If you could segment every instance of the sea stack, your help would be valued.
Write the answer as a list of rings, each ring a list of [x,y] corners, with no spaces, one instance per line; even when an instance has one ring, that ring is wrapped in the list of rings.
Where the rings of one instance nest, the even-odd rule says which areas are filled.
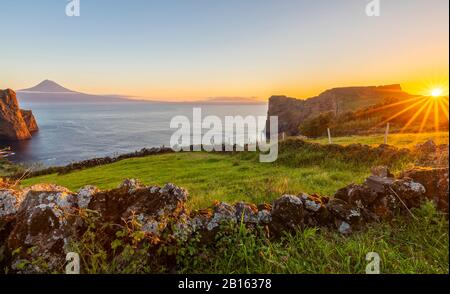
[[[37,131],[38,127],[35,119],[31,111],[32,110],[21,110],[19,106],[15,92],[9,88],[5,90],[0,90],[0,139],[9,140],[26,140],[31,138],[31,134]]]

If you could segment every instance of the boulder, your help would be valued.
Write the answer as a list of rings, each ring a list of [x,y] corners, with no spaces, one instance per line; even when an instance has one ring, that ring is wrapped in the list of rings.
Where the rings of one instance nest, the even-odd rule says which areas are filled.
[[[16,216],[20,204],[23,199],[23,192],[11,189],[1,189],[0,192],[0,252],[0,261],[4,255],[5,248],[4,247],[5,242],[13,229],[15,224]]]
[[[18,210],[16,217],[16,223],[8,238],[7,243],[12,253],[12,257],[11,266],[13,271],[24,273],[35,273],[61,271],[65,262],[65,254],[70,251],[68,246],[72,238],[77,236],[77,229],[79,229],[82,223],[76,212],[77,206],[75,195],[65,188],[53,185],[37,185],[28,189],[25,197]]]
[[[368,209],[381,219],[391,219],[394,215],[410,209],[420,207],[420,206],[424,199],[425,189],[420,183],[415,182],[410,179],[392,180],[384,186],[384,191],[378,193],[377,199],[370,205]]]
[[[208,231],[211,231],[219,227],[222,223],[231,222],[236,222],[238,217],[236,216],[237,212],[235,207],[223,202],[220,202],[215,205],[213,209],[213,213],[211,218],[209,219],[206,227]],[[238,218],[240,219],[242,216]]]
[[[155,186],[149,187],[143,186],[136,180],[126,180],[116,189],[109,191],[96,192],[88,204],[89,209],[99,212],[101,216],[100,222],[104,223],[121,224],[124,222],[137,222],[142,230],[151,237],[157,239],[170,223],[175,223],[186,216],[185,205],[188,195],[187,191],[170,183],[161,188]]]
[[[331,199],[326,207],[329,211],[334,217],[335,222],[336,226],[341,233],[346,234],[352,232],[352,226],[359,228],[363,223],[363,219],[362,214],[360,208],[352,205],[340,199]]]
[[[80,189],[77,194],[77,203],[79,208],[84,209],[88,207],[90,202],[92,199],[92,197],[100,191],[97,187],[88,185]]]
[[[437,206],[439,210],[443,211],[448,213],[449,201],[449,168],[427,168],[415,167],[415,168],[404,171],[401,175],[402,178],[409,178],[416,182],[422,184],[425,190],[425,194],[424,194],[426,198],[433,201]]]
[[[6,236],[7,252],[10,267],[14,272],[21,273],[63,272],[66,254],[70,252],[72,241],[78,240],[87,227],[85,221],[86,214],[79,212],[88,208],[86,212],[95,211],[94,226],[95,233],[99,236],[100,243],[107,248],[116,237],[116,232],[122,228],[129,227],[144,232],[148,241],[158,242],[163,232],[170,228],[169,234],[164,238],[178,237],[177,233],[187,234],[186,226],[188,218],[184,206],[188,196],[185,190],[170,183],[161,188],[156,186],[147,187],[134,180],[126,180],[116,189],[109,191],[102,191],[92,186],[87,186],[74,193],[65,188],[53,185],[37,185],[20,191],[26,195],[22,198],[20,192],[13,190],[1,190],[0,195],[0,220],[11,219],[9,227],[2,230]],[[181,231],[176,232],[171,225],[177,225]]]
[[[394,182],[394,178],[381,177],[373,175],[367,178],[365,182],[365,186],[369,188],[371,192],[376,193],[384,193],[387,187],[389,187]]]
[[[235,206],[236,215],[236,219],[238,222],[242,222],[248,224],[257,224],[260,222],[259,217],[259,213],[258,209],[256,205],[242,202],[238,202]]]
[[[268,204],[261,204],[257,206],[258,212],[258,223],[262,225],[266,225],[270,223],[272,220],[271,212],[272,208],[272,205]]]
[[[329,198],[317,195],[310,195],[303,193],[298,196],[301,199],[304,206],[304,225],[309,227],[326,226],[329,224],[330,218],[331,216],[328,211],[325,205],[329,202]]]
[[[360,208],[363,208],[368,206],[374,202],[378,196],[377,192],[370,188],[370,186],[362,185],[351,184],[337,191],[334,196],[335,199],[340,199]],[[377,191],[379,185],[376,183]],[[384,189],[380,190],[384,192]]]
[[[17,212],[20,204],[23,199],[23,192],[12,189],[0,189],[0,219],[6,217],[14,216]]]
[[[304,205],[301,199],[294,195],[284,195],[278,199],[273,202],[273,207],[271,213],[272,222],[269,225],[272,235],[279,236],[285,231],[294,231],[302,228],[304,224],[304,219],[305,211]]]
[[[417,144],[415,147],[416,151],[423,152],[423,153],[427,153],[436,152],[437,150],[437,146],[433,140],[429,140],[421,144]]]

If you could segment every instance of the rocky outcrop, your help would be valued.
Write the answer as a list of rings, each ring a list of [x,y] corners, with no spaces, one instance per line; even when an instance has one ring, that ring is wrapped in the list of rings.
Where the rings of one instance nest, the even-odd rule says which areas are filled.
[[[27,127],[30,133],[31,134],[38,131],[39,129],[37,123],[33,114],[31,110],[21,110],[21,113]]]
[[[38,129],[35,119],[31,111],[25,111],[20,109],[16,96],[16,93],[10,89],[5,90],[0,90],[0,139],[19,140],[25,140],[31,138],[31,133],[37,131]]]
[[[400,85],[387,85],[389,86],[353,87],[335,88],[324,92],[318,96],[300,100],[301,99],[292,98],[284,96],[272,96],[269,100],[268,116],[278,116],[279,134],[284,132],[288,135],[296,135],[299,133],[298,128],[301,123],[307,119],[328,111],[332,111],[338,114],[377,104],[385,99],[391,98],[400,99],[404,99],[411,96],[402,90]],[[270,130],[268,119],[266,129]]]
[[[121,184],[119,188],[109,191],[93,193],[94,197],[89,202],[88,209],[99,212],[101,217],[98,219],[102,223],[114,223],[116,224],[132,222],[136,224],[150,237],[158,240],[169,225],[170,224],[184,222],[187,216],[185,208],[185,203],[187,200],[187,192],[183,189],[169,183],[163,187],[154,186],[150,187],[143,186],[136,180],[126,180]]]
[[[418,144],[412,148],[413,155],[417,158],[417,162],[422,166],[431,166],[435,167],[439,166],[444,167],[448,167],[449,157],[449,146],[446,144],[437,145],[434,141],[430,140],[420,144]]]
[[[0,137],[5,139],[20,140],[29,139],[31,135],[25,122],[23,118],[18,104],[15,92],[9,89],[0,92]]]
[[[421,183],[425,189],[425,196],[430,200],[436,203],[439,209],[444,212],[448,213],[449,205],[449,167],[441,168],[434,168],[416,167],[403,172],[401,176],[405,178],[409,178],[413,181]]]
[[[6,260],[11,270],[18,273],[36,273],[62,271],[64,266],[66,254],[71,251],[70,245],[86,231],[88,224],[84,215],[90,211],[95,211],[96,215],[91,225],[95,225],[103,243],[110,244],[116,237],[116,232],[124,226],[137,226],[145,234],[146,238],[157,244],[165,231],[169,231],[169,225],[186,223],[185,203],[187,199],[187,191],[172,184],[168,184],[163,187],[145,187],[135,180],[126,180],[116,189],[108,191],[101,191],[92,186],[85,187],[74,193],[63,187],[43,184],[21,190],[7,189],[0,190],[0,247],[6,247],[6,259],[3,255],[0,260]]]
[[[7,247],[16,250],[11,257],[11,269],[18,272],[27,273],[51,271],[59,269],[63,262],[61,258],[68,251],[71,240],[75,240],[78,231],[82,225],[81,217],[76,213],[77,205],[77,199],[76,195],[65,188],[52,185],[38,185],[32,187],[24,193],[24,199],[19,208],[16,216],[15,225],[7,240]],[[38,262],[42,259],[42,263]]]
[[[117,247],[111,249],[117,238],[125,230],[133,233],[133,240],[147,240],[150,246],[147,250],[150,259],[156,251],[169,244],[182,244],[191,237],[200,237],[205,243],[214,242],[221,233],[221,226],[231,223],[252,227],[259,226],[263,228],[265,233],[274,238],[309,227],[317,227],[335,230],[345,235],[365,228],[366,223],[383,220],[388,220],[398,214],[413,215],[411,209],[418,207],[426,200],[434,201],[441,211],[448,211],[448,169],[413,169],[405,172],[398,178],[394,178],[386,167],[373,168],[373,173],[363,185],[352,184],[337,191],[333,198],[303,193],[292,195],[284,195],[270,204],[255,205],[250,203],[239,202],[233,205],[221,202],[217,202],[210,208],[189,212],[186,206],[188,191],[169,183],[163,187],[143,185],[136,180],[126,180],[118,188],[103,192],[92,186],[87,186],[74,193],[65,188],[53,185],[37,185],[22,190],[4,186],[0,187],[0,245],[4,256],[0,259],[2,268],[7,267],[10,271],[24,273],[58,272],[63,270],[66,254],[72,250],[71,243],[80,240],[87,230],[99,238],[101,245],[108,252],[116,252]],[[89,218],[85,217],[90,213],[96,216]]]

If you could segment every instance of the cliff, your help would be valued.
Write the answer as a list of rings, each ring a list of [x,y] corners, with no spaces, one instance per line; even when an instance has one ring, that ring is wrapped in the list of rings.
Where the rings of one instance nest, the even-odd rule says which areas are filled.
[[[37,123],[33,114],[31,110],[23,110],[22,108],[21,113],[23,118],[25,122],[30,133],[31,133],[35,132],[39,130]]]
[[[401,99],[405,99],[412,96],[402,90],[400,85],[389,85],[385,86],[353,87],[336,88],[325,91],[318,96],[313,97],[302,100],[283,96],[272,96],[269,100],[268,116],[278,116],[279,130],[280,134],[284,132],[288,135],[298,135],[298,125],[308,118],[312,117],[324,112],[333,111],[339,114],[376,104],[388,98]]]
[[[20,110],[15,91],[9,89],[4,90],[0,90],[0,139],[17,140],[25,140],[31,138],[31,133],[37,131],[38,129],[36,121],[31,111],[27,110]]]

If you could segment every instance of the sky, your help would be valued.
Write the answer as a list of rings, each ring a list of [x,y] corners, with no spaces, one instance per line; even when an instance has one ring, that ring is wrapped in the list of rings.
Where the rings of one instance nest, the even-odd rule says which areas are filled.
[[[199,99],[209,97],[255,97],[265,99],[272,95],[284,95],[300,98],[310,97],[332,87],[378,85],[400,83],[406,91],[417,94],[426,94],[432,87],[441,86],[448,94],[449,48],[449,0],[380,0],[380,16],[369,17],[366,13],[367,0],[157,0],[80,0],[80,17],[68,17],[65,12],[66,0],[0,0],[0,34],[2,38],[0,49],[0,88],[28,88],[46,79],[51,79],[73,90],[95,94],[117,94],[167,100]]]

